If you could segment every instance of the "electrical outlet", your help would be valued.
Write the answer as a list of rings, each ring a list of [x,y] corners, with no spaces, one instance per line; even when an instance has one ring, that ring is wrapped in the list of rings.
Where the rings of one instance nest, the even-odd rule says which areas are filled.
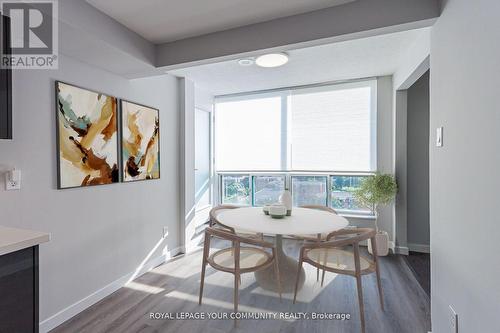
[[[450,332],[453,333],[458,333],[458,316],[454,309],[453,309],[451,305],[449,305],[450,324]]]
[[[165,226],[163,228],[163,238],[166,238],[168,235],[168,228],[169,227]]]
[[[20,180],[16,181],[13,181],[9,179],[8,175],[6,175],[5,179],[6,189],[7,191],[12,190],[19,190],[21,189],[21,185]]]

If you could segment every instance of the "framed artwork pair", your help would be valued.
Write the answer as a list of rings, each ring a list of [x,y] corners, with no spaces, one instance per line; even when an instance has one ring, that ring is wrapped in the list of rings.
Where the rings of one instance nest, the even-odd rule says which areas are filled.
[[[57,140],[58,189],[89,186],[154,179],[160,179],[160,137],[159,110],[157,109],[65,83],[56,80]]]

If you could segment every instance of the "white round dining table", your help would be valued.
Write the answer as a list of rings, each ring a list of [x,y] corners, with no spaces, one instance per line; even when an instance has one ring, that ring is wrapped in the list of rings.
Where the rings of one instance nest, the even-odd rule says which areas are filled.
[[[344,217],[325,211],[315,209],[294,207],[291,216],[287,216],[281,219],[276,219],[264,214],[262,208],[256,207],[243,207],[245,208],[231,209],[222,211],[217,217],[220,223],[233,228],[239,231],[246,231],[275,236],[280,275],[281,288],[283,292],[293,292],[298,264],[297,260],[284,254],[282,239],[283,235],[315,235],[328,233],[342,229],[348,226],[348,221]],[[268,268],[255,272],[256,279],[259,285],[264,289],[277,291],[277,284],[275,279],[273,265]],[[305,272],[303,268],[300,273],[299,286],[301,288],[305,280]]]

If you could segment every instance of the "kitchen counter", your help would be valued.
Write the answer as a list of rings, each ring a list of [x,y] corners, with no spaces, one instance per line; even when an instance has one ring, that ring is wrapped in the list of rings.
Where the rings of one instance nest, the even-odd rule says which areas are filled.
[[[50,234],[43,232],[31,230],[23,229],[12,228],[8,227],[0,226],[0,255],[4,255],[10,253],[47,242],[50,240]]]
[[[50,234],[38,231],[13,228],[0,226],[0,332],[35,333],[39,333],[39,263],[38,258],[39,244],[50,241]]]

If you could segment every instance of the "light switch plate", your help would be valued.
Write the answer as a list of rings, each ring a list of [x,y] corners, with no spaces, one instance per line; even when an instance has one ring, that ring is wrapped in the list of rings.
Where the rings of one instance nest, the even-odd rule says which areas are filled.
[[[436,131],[436,147],[442,147],[443,145],[443,127],[438,127]]]

